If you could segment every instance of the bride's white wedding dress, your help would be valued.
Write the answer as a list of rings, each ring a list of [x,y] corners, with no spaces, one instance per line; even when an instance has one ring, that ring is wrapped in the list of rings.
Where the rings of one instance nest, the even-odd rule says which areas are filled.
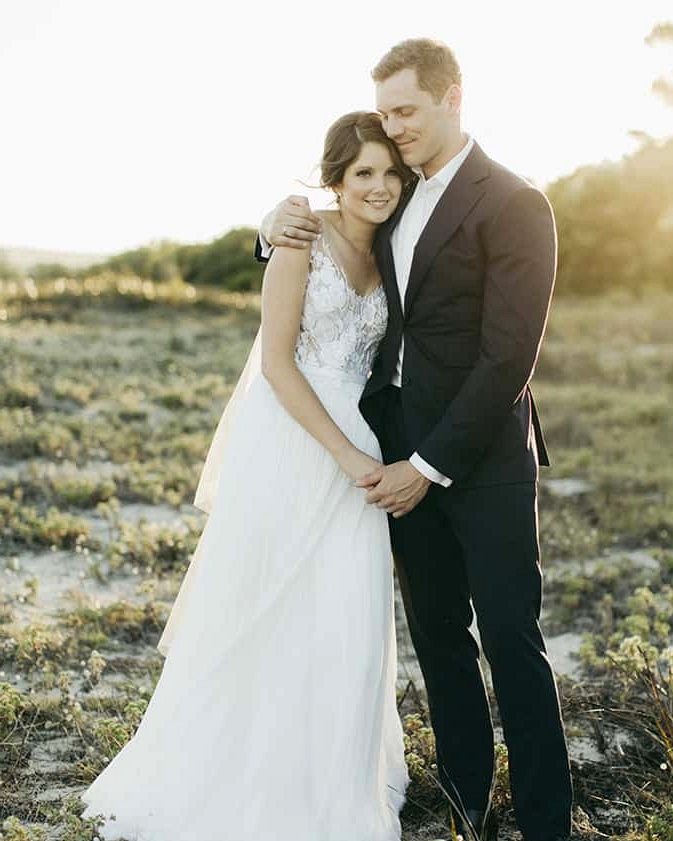
[[[386,513],[365,502],[365,491],[354,486],[330,455],[283,407],[265,378],[258,373],[250,379],[229,428],[227,446],[213,486],[209,517],[158,648],[167,654],[161,676],[135,735],[82,794],[86,816],[115,814],[101,828],[102,838],[135,841],[398,841],[401,834],[399,816],[409,778],[404,759],[403,735],[395,698],[396,655],[391,554]],[[295,352],[296,363],[336,423],[358,448],[380,459],[379,444],[358,410],[358,401],[388,316],[382,288],[362,297],[354,291],[322,237],[313,244],[301,324]]]

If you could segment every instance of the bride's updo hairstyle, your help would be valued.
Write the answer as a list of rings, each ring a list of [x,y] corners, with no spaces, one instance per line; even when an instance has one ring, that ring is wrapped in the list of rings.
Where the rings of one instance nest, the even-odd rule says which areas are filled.
[[[389,150],[395,168],[401,177],[404,188],[410,184],[413,178],[413,172],[404,164],[396,145],[386,134],[383,128],[380,115],[375,112],[356,111],[345,114],[334,122],[327,131],[320,167],[321,176],[320,183],[323,188],[331,189],[342,183],[346,168],[357,159],[364,144],[370,142],[380,143]]]

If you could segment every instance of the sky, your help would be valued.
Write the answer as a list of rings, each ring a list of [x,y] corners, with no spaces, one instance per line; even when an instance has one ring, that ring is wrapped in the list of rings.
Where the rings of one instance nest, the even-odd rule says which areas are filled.
[[[463,126],[492,157],[542,186],[583,164],[617,159],[634,148],[631,129],[659,136],[673,134],[673,113],[650,92],[651,80],[673,68],[673,50],[650,48],[643,43],[655,22],[673,19],[671,0],[641,0],[618,7],[614,0],[511,0],[507,2],[410,0],[406,2],[362,0],[188,0],[0,0],[0,245],[110,254],[161,239],[203,243],[239,225],[256,225],[264,213],[290,192],[309,195],[315,206],[325,206],[325,195],[300,184],[313,181],[327,126],[345,111],[376,106],[370,70],[389,47],[406,37],[440,38],[453,48],[463,69]]]

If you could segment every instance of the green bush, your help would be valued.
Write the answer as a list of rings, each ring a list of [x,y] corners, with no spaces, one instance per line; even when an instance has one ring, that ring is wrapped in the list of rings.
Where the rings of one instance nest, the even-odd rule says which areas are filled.
[[[646,834],[647,841],[673,841],[673,804],[669,804],[648,819]]]
[[[159,242],[114,256],[103,262],[78,273],[80,277],[107,271],[131,275],[157,283],[178,279],[194,286],[219,286],[234,292],[260,291],[263,266],[255,261],[253,253],[256,233],[253,229],[242,227],[234,229],[206,244],[182,245],[167,241]]]
[[[77,549],[81,551],[86,548],[90,538],[90,526],[81,518],[60,510],[52,506],[45,511],[40,511],[35,507],[23,505],[19,500],[0,496],[0,547],[10,548],[17,545],[21,545],[33,547],[44,546],[60,549]]]
[[[673,192],[673,138],[663,141],[645,138],[637,151],[618,162],[609,162],[596,166],[585,166],[551,184],[546,190],[555,212],[559,237],[559,266],[557,294],[595,295],[619,287],[641,295],[650,287],[673,288],[673,232],[671,228],[671,196]]]

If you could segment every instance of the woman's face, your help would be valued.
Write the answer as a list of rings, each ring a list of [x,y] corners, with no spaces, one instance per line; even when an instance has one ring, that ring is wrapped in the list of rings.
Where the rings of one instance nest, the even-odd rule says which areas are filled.
[[[383,143],[367,142],[362,145],[359,156],[345,170],[342,183],[334,186],[335,192],[340,195],[339,206],[341,212],[349,214],[364,222],[379,224],[386,220],[394,211],[398,203],[402,190],[402,178],[395,166],[391,153]]]

